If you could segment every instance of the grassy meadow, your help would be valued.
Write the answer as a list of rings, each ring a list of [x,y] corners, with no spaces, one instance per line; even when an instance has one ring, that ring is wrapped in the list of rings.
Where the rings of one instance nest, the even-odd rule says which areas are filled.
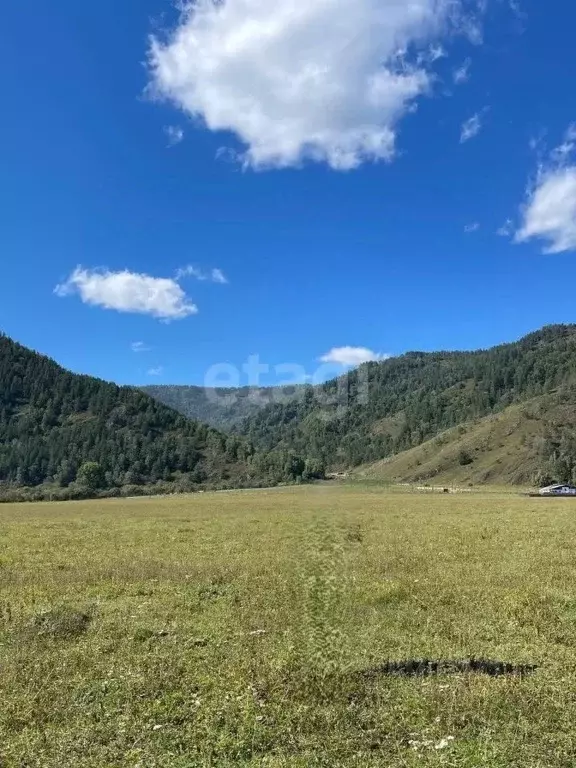
[[[174,497],[0,506],[0,767],[5,768],[192,768],[197,766],[360,767],[463,766],[571,768],[576,762],[576,501],[530,499],[509,493],[417,494],[370,486],[319,486]],[[479,657],[540,665],[533,675],[492,678],[477,673],[409,678],[358,674],[387,660],[423,657],[438,659]]]

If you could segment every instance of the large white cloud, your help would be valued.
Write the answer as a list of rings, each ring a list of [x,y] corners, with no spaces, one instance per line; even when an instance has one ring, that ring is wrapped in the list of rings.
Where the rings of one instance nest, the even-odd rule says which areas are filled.
[[[568,128],[562,144],[551,152],[549,163],[539,169],[535,184],[529,191],[527,201],[523,208],[523,221],[515,236],[515,242],[525,242],[534,238],[543,239],[546,243],[544,253],[557,253],[576,250],[576,165],[570,163],[576,149],[576,126],[572,125]]]
[[[521,227],[515,237],[516,242],[524,242],[534,238],[540,238],[548,242],[544,249],[546,253],[558,253],[576,249],[576,165],[550,171],[541,176],[536,187],[530,196],[524,211],[524,219]]]
[[[389,160],[393,157],[398,120],[413,107],[415,98],[429,90],[433,75],[429,69],[437,56],[420,55],[458,28],[465,30],[476,28],[462,6],[483,6],[477,0],[277,0],[198,0],[185,6],[179,25],[165,42],[153,37],[149,56],[154,94],[170,99],[192,117],[201,119],[211,131],[233,131],[247,149],[239,157],[246,166],[257,168],[298,166],[305,159],[324,162],[336,170],[352,169],[367,161]]]
[[[343,346],[345,347],[335,347],[321,357],[320,361],[326,363],[333,363],[346,366],[357,366],[367,362],[387,359],[390,356],[377,353],[367,348],[361,347]]]
[[[102,271],[85,269],[78,266],[65,282],[56,286],[55,293],[59,296],[78,294],[84,303],[122,312],[144,314],[166,320],[183,318],[197,313],[197,307],[189,301],[185,293],[176,280],[169,278],[159,278],[144,274],[134,273],[127,270],[115,272],[106,270]]]

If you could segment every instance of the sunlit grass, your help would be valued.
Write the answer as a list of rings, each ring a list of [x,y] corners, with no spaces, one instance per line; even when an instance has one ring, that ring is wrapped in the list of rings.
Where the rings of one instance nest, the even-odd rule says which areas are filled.
[[[576,501],[528,499],[510,494],[417,495],[366,487],[318,486],[280,490],[56,504],[2,506],[0,515],[0,765],[37,768],[92,767],[191,768],[195,766],[543,766],[573,766],[576,742]],[[363,677],[356,673],[393,658],[459,659],[473,656],[540,665],[528,678],[454,675],[420,678]]]

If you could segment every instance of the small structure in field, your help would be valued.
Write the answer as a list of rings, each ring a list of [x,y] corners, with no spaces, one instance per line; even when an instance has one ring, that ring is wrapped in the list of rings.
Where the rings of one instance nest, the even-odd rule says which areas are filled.
[[[538,496],[576,496],[576,486],[568,484],[555,484],[540,489]]]

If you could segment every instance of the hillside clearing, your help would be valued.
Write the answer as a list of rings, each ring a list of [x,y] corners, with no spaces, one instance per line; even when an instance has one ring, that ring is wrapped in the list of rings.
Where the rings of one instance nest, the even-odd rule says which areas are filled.
[[[0,506],[0,645],[2,650],[0,728],[0,762],[3,766],[189,768],[200,766],[507,766],[572,766],[576,745],[576,599],[576,507],[562,500],[531,499],[504,493],[448,495],[409,494],[372,487],[325,485],[244,493]],[[448,662],[475,657],[539,667],[532,675],[495,677],[458,673],[416,677],[358,675],[391,660],[430,659]]]

